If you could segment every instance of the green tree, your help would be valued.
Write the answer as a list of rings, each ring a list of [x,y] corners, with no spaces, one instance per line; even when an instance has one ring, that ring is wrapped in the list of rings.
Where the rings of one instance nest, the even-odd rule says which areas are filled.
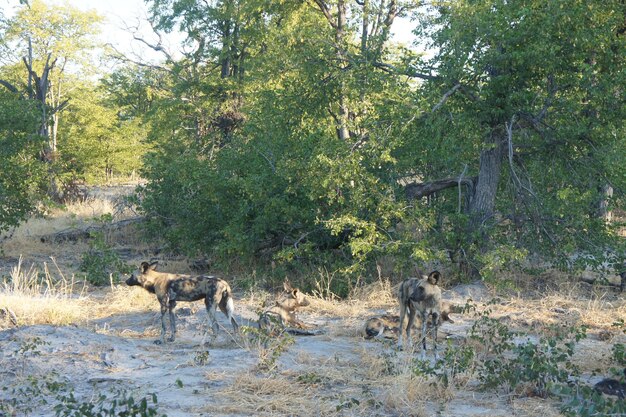
[[[0,142],[0,159],[2,166],[0,173],[0,231],[6,230],[17,225],[33,211],[40,197],[41,183],[43,173],[37,157],[44,139],[36,134],[38,118],[36,103],[22,97],[17,93],[0,86]]]
[[[326,15],[310,4],[295,2],[260,2],[246,1],[230,11],[230,19],[235,19],[240,47],[247,51],[243,61],[238,60],[236,84],[223,77],[223,37],[211,37],[197,44],[198,50],[172,65],[172,94],[158,101],[154,109],[153,138],[156,150],[146,161],[146,175],[151,181],[147,187],[143,206],[176,247],[191,251],[216,249],[228,257],[235,255],[247,257],[281,252],[280,259],[291,260],[338,250],[344,251],[348,266],[365,260],[373,250],[383,251],[383,243],[389,243],[388,228],[403,215],[398,208],[406,204],[394,198],[395,181],[382,169],[392,163],[388,146],[394,111],[407,105],[407,87],[399,77],[382,69],[391,55],[381,34],[387,29],[368,27],[365,52],[361,39],[357,44],[350,40],[362,30],[347,32],[339,46],[346,59],[337,64],[336,31]],[[245,123],[230,132],[228,141],[221,140],[224,136],[218,121],[218,129],[199,130],[198,116],[216,114],[212,109],[223,108],[222,95],[213,95],[231,87]],[[169,20],[188,22],[191,17],[209,33],[216,28],[223,28],[224,13],[212,24],[206,17],[215,14],[192,12],[177,2],[179,9],[164,9]],[[348,136],[341,136],[342,124],[337,115],[349,108],[359,110],[349,121]],[[208,47],[210,40],[217,46],[201,54],[199,49]],[[341,111],[342,96],[350,106]],[[362,53],[377,58],[367,62]],[[180,27],[187,30],[192,25],[188,23]],[[154,2],[163,6],[174,2]],[[194,37],[201,30],[194,26]]]
[[[189,253],[217,252],[229,263],[234,259],[270,259],[290,265],[321,265],[354,277],[365,273],[380,256],[391,256],[399,270],[411,263],[449,255],[467,275],[482,274],[532,252],[548,255],[566,255],[576,250],[620,251],[613,227],[601,214],[623,203],[624,169],[623,158],[624,6],[617,0],[600,7],[588,2],[492,1],[439,2],[418,10],[415,2],[333,1],[249,1],[195,3],[171,0],[151,1],[154,27],[167,31],[176,28],[188,35],[183,59],[169,59],[161,68],[151,69],[137,95],[123,76],[112,91],[131,91],[132,104],[151,98],[149,111],[151,151],[145,160],[144,211],[175,248]],[[417,36],[434,50],[426,55],[395,45],[389,34],[396,17],[413,10],[418,12]],[[612,199],[605,196],[609,188],[615,190]]]
[[[70,183],[72,179],[83,179],[91,183],[99,183],[112,180],[114,176],[128,176],[139,170],[142,152],[142,142],[147,134],[140,118],[126,118],[121,107],[116,104],[114,98],[109,95],[103,87],[94,88],[92,83],[74,81],[69,104],[65,112],[65,121],[59,135],[59,163],[61,167],[61,177],[64,183]]]
[[[43,153],[44,159],[50,163],[50,188],[49,192],[52,197],[58,197],[59,193],[54,166],[58,150],[57,142],[59,127],[59,117],[69,102],[67,96],[72,87],[68,82],[72,75],[79,73],[83,76],[90,72],[88,68],[91,55],[96,45],[94,37],[99,31],[98,25],[102,19],[94,12],[85,12],[67,5],[61,6],[51,6],[40,0],[33,0],[18,10],[15,16],[5,22],[5,46],[14,52],[13,61],[24,63],[25,71],[22,80],[30,98],[39,102],[40,110],[40,121],[38,133],[48,139]]]
[[[616,162],[624,156],[624,114],[625,48],[624,27],[625,5],[622,1],[595,2],[563,1],[559,2],[484,0],[434,4],[429,11],[420,15],[419,36],[431,39],[434,50],[433,58],[415,63],[414,75],[425,79],[420,98],[435,103],[435,111],[415,120],[412,127],[415,140],[408,140],[400,151],[404,157],[413,155],[415,166],[429,167],[428,171],[421,171],[418,177],[432,182],[413,182],[406,191],[416,199],[446,188],[465,184],[463,192],[467,197],[461,211],[466,217],[456,222],[454,238],[448,244],[459,261],[473,274],[485,266],[484,257],[506,244],[524,248],[544,254],[565,255],[575,250],[602,252],[608,248],[619,249],[620,240],[610,239],[614,232],[599,212],[600,202],[606,202],[604,192],[609,186],[619,191],[609,203],[613,208],[623,200],[624,165]],[[445,196],[446,203],[456,204],[456,192]]]

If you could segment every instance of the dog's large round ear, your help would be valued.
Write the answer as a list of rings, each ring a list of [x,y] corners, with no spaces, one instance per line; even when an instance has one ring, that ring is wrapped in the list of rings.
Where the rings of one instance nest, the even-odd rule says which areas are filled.
[[[296,288],[297,289],[292,289],[291,292],[292,296],[296,299],[298,298],[298,294],[299,290]]]
[[[141,273],[145,273],[149,271],[147,270],[155,270],[158,262],[154,261],[156,262],[149,263],[144,261],[144,262],[141,263],[141,267],[140,269]]]
[[[429,282],[434,285],[438,284],[439,281],[441,277],[441,275],[439,271],[434,271],[429,274],[428,279]]]

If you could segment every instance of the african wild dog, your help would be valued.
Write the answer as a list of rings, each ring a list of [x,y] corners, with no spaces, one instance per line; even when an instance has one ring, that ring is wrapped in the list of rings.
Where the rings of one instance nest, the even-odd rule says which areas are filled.
[[[304,294],[297,288],[293,288],[289,281],[285,280],[283,284],[284,291],[275,302],[273,306],[266,310],[261,314],[258,322],[259,328],[264,328],[268,329],[272,327],[272,321],[278,322],[281,327],[290,326],[303,329],[307,326],[298,320],[295,311],[300,307],[308,306],[310,303]]]
[[[602,380],[594,385],[594,389],[599,392],[609,395],[616,396],[621,399],[626,399],[626,367],[623,371],[624,376],[621,381],[613,378],[606,378]]]
[[[126,284],[132,286],[139,286],[156,295],[161,307],[161,321],[162,327],[161,338],[154,343],[160,344],[164,342],[166,330],[165,315],[169,310],[171,336],[167,341],[174,341],[176,332],[175,316],[173,311],[178,301],[196,301],[204,298],[207,312],[212,323],[213,334],[217,335],[218,325],[215,313],[217,306],[227,316],[236,333],[239,327],[233,316],[234,307],[231,289],[227,282],[219,278],[204,275],[194,276],[184,274],[162,273],[155,270],[157,263],[142,262],[140,268],[132,274],[130,278],[126,280]]]
[[[364,329],[366,339],[382,337],[388,339],[397,339],[398,337],[400,319],[398,315],[385,314],[378,317],[373,317],[367,320]],[[450,313],[455,312],[459,312],[458,308],[444,301],[441,308],[441,321],[444,322],[454,323],[454,320],[450,317]],[[432,318],[428,322],[428,327],[433,327]]]
[[[425,359],[426,343],[426,337],[428,318],[432,316],[432,326],[433,334],[435,359],[438,360],[437,343],[437,335],[438,329],[441,319],[441,290],[438,285],[441,275],[439,271],[433,271],[427,277],[417,278],[409,278],[402,282],[398,291],[398,299],[400,306],[400,328],[398,340],[398,348],[402,350],[405,318],[408,309],[409,316],[406,328],[406,338],[410,342],[410,333],[414,323],[416,313],[419,312],[422,324],[422,331],[421,335],[422,343],[422,359]]]

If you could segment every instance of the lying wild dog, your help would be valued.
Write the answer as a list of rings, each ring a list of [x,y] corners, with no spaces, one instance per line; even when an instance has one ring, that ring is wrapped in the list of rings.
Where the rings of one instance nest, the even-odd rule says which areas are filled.
[[[367,320],[365,326],[365,338],[368,339],[382,337],[389,339],[393,339],[397,338],[397,333],[399,329],[399,316],[395,315],[385,314],[379,317],[374,317]]]
[[[626,399],[626,368],[624,368],[623,373],[624,373],[624,377],[622,381],[616,379],[610,378],[606,378],[599,382],[595,384],[594,389],[599,392],[609,395],[616,396],[621,399]]]
[[[441,290],[438,285],[441,275],[439,271],[433,271],[427,277],[417,278],[409,278],[402,282],[398,291],[398,299],[400,306],[400,314],[399,321],[401,322],[398,340],[398,348],[402,350],[405,318],[407,311],[409,316],[408,323],[406,327],[406,338],[410,342],[410,333],[414,323],[416,313],[419,312],[422,324],[422,331],[421,335],[422,341],[422,359],[425,359],[427,325],[429,317],[432,317],[432,325],[434,345],[434,351],[435,359],[438,360],[437,343],[437,335],[438,329],[441,319]]]
[[[275,302],[273,306],[266,310],[261,314],[258,322],[259,328],[268,329],[272,327],[272,322],[278,323],[283,328],[288,326],[305,329],[306,325],[298,320],[295,311],[300,307],[308,306],[310,303],[304,294],[297,288],[293,288],[288,280],[285,280],[283,284],[284,291]]]
[[[365,338],[368,339],[380,337],[388,339],[397,339],[398,337],[400,319],[398,315],[385,314],[379,317],[374,317],[367,320],[365,327]],[[456,309],[453,306],[447,302],[443,302],[441,310],[441,321],[444,322],[454,323],[454,320],[450,317],[450,313]],[[428,326],[432,328],[433,327],[432,316],[428,321]]]
[[[196,301],[204,298],[207,312],[211,321],[214,335],[218,332],[218,325],[215,313],[217,306],[227,316],[236,333],[239,327],[233,316],[234,307],[231,289],[227,282],[219,278],[204,275],[194,276],[184,274],[162,273],[155,270],[157,263],[142,262],[140,268],[132,274],[130,278],[126,280],[126,284],[132,286],[139,286],[156,295],[161,307],[161,321],[162,327],[161,338],[154,343],[160,344],[164,342],[166,330],[165,315],[169,310],[171,334],[167,341],[174,341],[176,332],[175,316],[173,311],[178,301]]]

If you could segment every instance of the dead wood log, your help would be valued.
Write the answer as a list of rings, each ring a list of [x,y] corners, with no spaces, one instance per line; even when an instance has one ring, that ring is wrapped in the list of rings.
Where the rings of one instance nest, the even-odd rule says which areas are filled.
[[[40,241],[43,243],[75,242],[81,240],[87,240],[91,238],[92,233],[119,230],[128,226],[141,223],[145,221],[145,217],[136,217],[102,225],[92,225],[82,229],[68,229],[51,234],[41,236]]]

